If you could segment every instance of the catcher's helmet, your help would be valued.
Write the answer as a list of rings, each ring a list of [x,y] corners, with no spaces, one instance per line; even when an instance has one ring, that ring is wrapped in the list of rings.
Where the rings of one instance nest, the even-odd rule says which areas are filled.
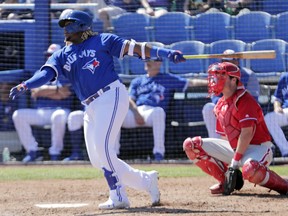
[[[59,18],[59,22],[58,23],[61,28],[66,28],[66,32],[67,31],[70,33],[83,32],[92,29],[92,17],[87,13],[82,11],[76,10],[67,9],[62,12]],[[73,23],[68,25],[65,27],[65,25],[65,23],[68,21],[72,21]]]
[[[240,70],[235,64],[228,62],[222,62],[220,63],[216,63],[209,66],[208,71],[208,92],[210,96],[213,95],[220,95],[224,87],[226,78],[227,76],[236,77],[238,80],[238,86],[240,86],[243,84],[240,82],[241,74]]]

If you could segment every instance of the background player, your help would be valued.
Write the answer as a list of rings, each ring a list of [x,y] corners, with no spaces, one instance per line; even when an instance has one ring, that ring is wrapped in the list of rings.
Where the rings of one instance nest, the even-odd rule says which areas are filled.
[[[13,114],[13,121],[20,140],[26,151],[26,155],[21,162],[25,163],[44,158],[38,153],[38,144],[32,132],[32,126],[38,126],[51,125],[51,146],[49,149],[50,160],[60,160],[61,152],[63,149],[67,118],[68,115],[72,106],[72,93],[70,89],[70,83],[63,77],[57,81],[51,82],[38,88],[31,89],[31,108],[25,108],[16,110]],[[51,44],[45,53],[46,58],[50,56],[55,52],[61,49],[61,46],[57,44]],[[37,70],[36,74],[40,72]]]
[[[67,123],[68,128],[71,147],[71,152],[70,156],[64,159],[64,161],[68,161],[83,160],[84,158],[82,150],[83,140],[83,125],[84,111],[82,110],[76,110],[69,113]]]
[[[257,184],[283,194],[288,194],[288,181],[284,180],[277,174],[269,169],[268,166],[272,161],[273,155],[271,148],[272,144],[270,136],[264,120],[262,109],[253,97],[249,94],[240,81],[241,74],[239,69],[236,65],[227,62],[211,64],[208,69],[208,93],[218,95],[223,92],[223,96],[219,100],[215,107],[214,111],[217,118],[217,132],[227,139],[207,138],[202,139],[200,136],[186,139],[183,144],[183,148],[189,159],[193,160],[195,164],[208,174],[217,179],[220,182],[210,188],[212,194],[219,194],[224,192],[223,184],[225,180],[225,174],[228,165],[236,169],[242,166],[243,178],[254,184]]]
[[[160,161],[164,159],[165,149],[165,129],[166,113],[168,109],[168,106],[173,97],[175,91],[184,92],[189,87],[202,85],[206,86],[208,81],[197,79],[187,79],[168,73],[161,73],[162,61],[152,60],[147,60],[145,63],[145,69],[147,73],[132,80],[129,87],[130,104],[129,109],[122,126],[124,128],[147,127],[152,127],[153,131],[154,145],[153,150],[154,160]],[[116,150],[119,154],[120,142],[120,132],[116,142]],[[164,47],[164,44],[158,43],[158,46]]]
[[[139,43],[132,40],[126,40],[115,35],[111,34],[98,34],[92,31],[92,19],[87,13],[76,10],[64,10],[59,19],[59,26],[64,29],[65,41],[71,43],[59,51],[54,53],[41,68],[39,73],[36,74],[31,78],[11,89],[10,94],[10,98],[14,98],[28,90],[42,85],[51,80],[57,79],[59,75],[63,75],[69,79],[79,99],[86,108],[84,118],[84,134],[88,155],[93,166],[102,169],[110,189],[110,195],[108,201],[99,205],[99,209],[104,209],[125,208],[130,206],[128,198],[125,191],[125,186],[147,191],[151,197],[152,205],[157,205],[160,201],[160,193],[158,187],[158,173],[154,171],[147,172],[133,168],[123,161],[118,158],[115,149],[115,145],[116,137],[119,132],[129,106],[129,99],[126,87],[120,82],[117,74],[114,69],[113,56],[121,58],[125,55],[135,56],[140,57],[144,60],[149,59],[167,58],[174,63],[185,61],[183,55],[178,51],[147,45],[145,42]]]
[[[259,99],[258,98],[260,90],[260,85],[258,80],[254,72],[251,70],[245,67],[241,67],[239,64],[239,59],[231,58],[224,58],[220,61],[223,62],[230,62],[238,66],[240,70],[241,74],[241,82],[244,86],[257,101]],[[216,133],[216,118],[214,113],[213,110],[215,106],[221,95],[219,96],[215,96],[215,95],[211,97],[212,102],[210,102],[204,105],[202,111],[203,119],[204,121],[210,138],[220,138],[220,135]],[[235,51],[230,49],[228,49],[223,52],[223,54],[231,54],[235,53]]]
[[[288,125],[288,120],[287,122],[288,116],[288,73],[286,72],[281,76],[274,94],[275,99],[273,103],[274,105],[274,112],[267,113],[265,116],[265,121],[267,125],[269,131],[275,143],[279,148],[283,157],[288,157],[288,142],[282,129],[280,128]]]

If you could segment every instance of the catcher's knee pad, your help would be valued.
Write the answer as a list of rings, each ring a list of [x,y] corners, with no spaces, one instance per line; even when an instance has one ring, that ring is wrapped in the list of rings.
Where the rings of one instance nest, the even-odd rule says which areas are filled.
[[[242,170],[243,178],[248,181],[255,184],[260,184],[265,178],[267,172],[267,168],[262,164],[257,161],[254,160],[250,160],[243,165]]]
[[[202,145],[203,144],[201,136],[197,136],[192,138],[189,137],[184,140],[183,145],[183,149],[185,152],[187,156],[190,160],[199,159],[200,159],[201,156],[206,155],[208,154],[203,150]]]

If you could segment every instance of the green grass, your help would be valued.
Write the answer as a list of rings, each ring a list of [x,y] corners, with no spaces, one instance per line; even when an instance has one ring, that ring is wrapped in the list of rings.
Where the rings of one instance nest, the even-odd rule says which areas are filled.
[[[90,165],[79,165],[75,166],[71,165],[62,165],[40,166],[11,166],[0,166],[0,181],[6,181],[29,180],[35,180],[58,179],[95,179],[103,177],[102,171],[97,170]],[[154,169],[158,171],[161,177],[193,177],[208,176],[202,172],[199,168],[194,165],[189,164],[177,165],[172,164],[148,165],[140,165],[136,164],[131,166],[135,168],[146,170],[150,170]],[[288,165],[282,166],[271,166],[270,168],[276,172],[280,175],[284,176],[288,176]]]

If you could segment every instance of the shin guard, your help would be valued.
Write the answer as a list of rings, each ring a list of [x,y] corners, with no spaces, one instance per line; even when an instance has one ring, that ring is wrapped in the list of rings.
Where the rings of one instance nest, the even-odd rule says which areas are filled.
[[[200,168],[206,173],[211,176],[212,176],[216,179],[221,183],[224,183],[225,179],[225,173],[227,170],[227,165],[222,162],[216,159],[211,157],[207,157],[207,159],[202,159],[196,162],[195,165],[196,165]]]
[[[281,194],[288,194],[288,181],[284,179],[274,172],[270,170],[265,166],[257,161],[252,160],[246,163],[245,163],[242,169],[243,174],[243,178],[247,180],[252,183],[257,184],[264,187],[271,189],[269,190],[274,190]]]

